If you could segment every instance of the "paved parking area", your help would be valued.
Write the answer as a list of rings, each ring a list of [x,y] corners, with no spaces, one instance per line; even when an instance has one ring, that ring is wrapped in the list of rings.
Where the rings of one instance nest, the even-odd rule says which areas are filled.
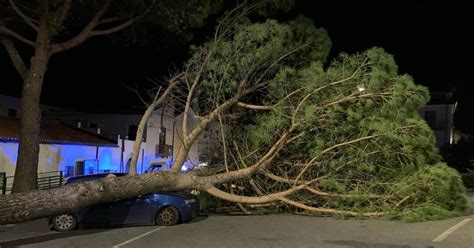
[[[474,247],[474,216],[470,215],[441,221],[417,223],[406,223],[395,221],[371,220],[340,220],[333,218],[298,216],[300,215],[267,215],[265,216],[217,216],[201,217],[190,223],[169,227],[151,226],[107,229],[76,230],[71,232],[61,233],[48,231],[43,220],[28,223],[8,228],[0,232],[0,247],[114,247],[118,248],[145,247],[276,247],[350,247],[363,248],[367,247],[382,248],[429,247],[463,247],[470,248]]]
[[[217,216],[199,217],[189,223],[169,227],[149,226],[107,229],[97,229],[77,230],[62,233],[50,231],[44,219],[12,226],[0,227],[0,247],[111,247],[115,248],[152,247],[201,247],[205,248],[238,247],[321,247],[388,248],[403,248],[416,247],[433,248],[441,247],[474,248],[474,209],[473,208],[460,217],[439,221],[432,221],[420,223],[406,223],[398,221],[370,220],[341,220],[329,217],[313,217],[294,215],[234,216]],[[468,193],[469,199],[474,207],[474,190]]]

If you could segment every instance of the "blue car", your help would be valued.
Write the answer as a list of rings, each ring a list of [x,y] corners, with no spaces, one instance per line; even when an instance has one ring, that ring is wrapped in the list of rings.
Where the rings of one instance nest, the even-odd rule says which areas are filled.
[[[154,193],[129,199],[116,201],[111,203],[97,205],[85,208],[76,213],[64,214],[59,215],[49,218],[49,223],[52,228],[58,231],[68,231],[78,227],[80,228],[112,226],[155,225],[160,225],[167,226],[190,221],[197,216],[200,208],[198,199],[193,194],[183,192],[177,193]],[[102,179],[109,174],[95,174],[68,178],[66,184]],[[115,176],[124,176],[124,173],[114,173]]]

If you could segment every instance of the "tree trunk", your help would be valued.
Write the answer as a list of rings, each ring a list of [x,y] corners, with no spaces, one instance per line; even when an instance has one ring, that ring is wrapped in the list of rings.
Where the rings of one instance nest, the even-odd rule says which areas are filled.
[[[64,213],[73,213],[84,207],[104,203],[111,202],[118,199],[125,199],[156,192],[176,191],[193,188],[203,188],[204,183],[198,177],[188,174],[165,172],[155,172],[138,175],[118,177],[105,178],[101,180],[68,185],[62,187],[46,190],[38,190],[22,193],[0,196],[0,225],[14,223],[22,222]]]
[[[169,80],[169,85],[160,97],[158,97],[161,89],[161,85],[155,96],[155,98],[151,104],[147,108],[145,112],[140,121],[137,132],[135,141],[133,147],[131,162],[129,170],[129,175],[136,175],[136,170],[140,148],[142,141],[147,122],[157,107],[163,105],[164,102],[171,93],[174,88],[178,84],[181,74],[177,74]]]
[[[170,170],[172,171],[179,172],[184,164],[188,158],[189,152],[191,148],[192,145],[190,145],[186,143],[188,141],[184,141],[181,145],[174,160],[172,168]]]
[[[47,37],[42,38],[37,38],[37,47],[34,55],[31,60],[31,66],[27,73],[23,86],[20,110],[20,134],[18,156],[15,173],[15,179],[13,183],[12,193],[18,193],[33,190],[37,188],[37,176],[38,166],[41,113],[39,104],[42,86],[49,59],[49,52],[47,48]]]
[[[143,139],[144,131],[146,127],[147,122],[150,117],[155,109],[156,106],[154,102],[153,104],[148,107],[140,121],[137,131],[135,141],[134,141],[132,154],[131,161],[128,173],[130,175],[135,175],[136,173],[137,164],[140,151],[141,144]]]

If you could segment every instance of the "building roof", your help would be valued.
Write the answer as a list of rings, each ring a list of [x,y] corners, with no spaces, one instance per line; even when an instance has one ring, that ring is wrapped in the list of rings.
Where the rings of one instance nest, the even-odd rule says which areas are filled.
[[[45,144],[73,144],[77,145],[100,146],[118,146],[115,142],[106,138],[90,133],[86,131],[59,123],[41,123],[40,139],[40,143]],[[20,131],[20,124],[18,119],[0,116],[0,142],[18,142]]]

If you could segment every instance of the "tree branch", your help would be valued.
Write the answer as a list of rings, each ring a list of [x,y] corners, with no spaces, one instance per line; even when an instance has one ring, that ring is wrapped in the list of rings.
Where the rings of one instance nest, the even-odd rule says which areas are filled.
[[[124,22],[123,23],[111,28],[102,30],[97,30],[91,31],[91,36],[106,35],[114,33],[122,30],[129,26],[135,22],[143,16],[143,14],[128,20]]]
[[[180,148],[176,157],[175,162],[171,168],[171,170],[177,172],[181,170],[181,168],[185,161],[186,155],[189,150],[191,146],[199,136],[207,127],[211,122],[217,118],[220,113],[234,105],[243,96],[247,94],[253,90],[241,91],[243,90],[239,87],[237,93],[231,98],[227,100],[223,103],[214,109],[212,112],[201,118],[201,122],[199,122],[187,136],[183,136],[182,144]],[[185,121],[183,121],[183,130],[186,126],[184,124]],[[187,116],[184,114],[183,118]]]
[[[275,181],[288,184],[295,184],[296,182],[295,180],[278,176],[274,174],[267,170],[260,170],[259,173]],[[301,183],[305,183],[307,181],[300,181]]]
[[[350,211],[339,210],[335,209],[323,208],[312,207],[283,197],[279,197],[278,201],[279,200],[286,203],[299,208],[313,212],[317,212],[331,214],[340,214],[350,216],[360,216],[360,215],[368,217],[375,217],[380,216],[384,214],[383,212],[377,212],[361,213]]]
[[[367,65],[366,61],[364,61],[353,73],[352,75],[346,78],[336,81],[330,83],[317,88],[310,93],[305,96],[299,103],[297,107],[292,116],[292,121],[294,124],[296,120],[296,116],[299,110],[303,105],[304,102],[309,99],[309,97],[326,88],[339,85],[340,84],[344,83],[354,78],[357,74],[363,67]]]
[[[364,98],[379,97],[386,98],[384,97],[389,96],[393,94],[389,92],[383,92],[381,93],[369,93],[357,95],[351,95],[335,101],[327,104],[322,107],[322,108],[326,108],[330,106],[345,102],[351,101],[351,100]]]
[[[279,152],[284,146],[289,137],[290,133],[292,132],[295,127],[291,127],[290,129],[283,133],[280,137],[274,144],[257,162],[250,166],[245,168],[225,173],[218,174],[207,177],[212,184],[217,184],[249,176],[250,175],[259,169],[264,168],[269,165]]]
[[[136,167],[137,163],[143,136],[147,121],[150,117],[155,109],[159,106],[163,105],[163,104],[172,91],[176,86],[179,82],[179,78],[183,75],[181,74],[177,74],[169,80],[169,83],[166,89],[161,96],[159,96],[160,90],[158,90],[152,103],[149,105],[140,121],[138,128],[136,137],[133,146],[131,162],[129,172],[130,175],[136,175]]]
[[[326,153],[334,149],[344,146],[348,145],[365,140],[381,136],[382,135],[368,135],[370,136],[366,136],[362,137],[352,140],[340,143],[327,148],[317,155],[310,160],[301,171],[295,179],[295,183],[297,183],[300,178],[306,171],[316,159],[320,157],[321,155]]]
[[[110,18],[106,18],[102,19],[97,23],[100,24],[106,24],[114,22],[119,21],[126,19],[127,18],[119,17],[112,17]]]
[[[348,145],[354,143],[369,139],[370,139],[381,136],[382,135],[368,135],[370,136],[366,136],[362,137],[352,140],[337,144],[330,147],[324,150],[320,153],[320,155],[328,152],[331,150],[335,149],[339,147]]]
[[[54,44],[52,47],[52,54],[70,49],[75,47],[79,45],[89,38],[91,35],[91,31],[95,28],[102,17],[108,9],[112,1],[113,0],[105,0],[103,4],[92,19],[91,20],[83,29],[79,34],[67,41],[60,43]]]
[[[237,105],[238,106],[250,109],[257,110],[271,110],[277,107],[275,106],[277,105],[271,105],[267,106],[263,105],[257,105],[249,104],[241,102],[238,102]]]
[[[38,26],[32,21],[35,20],[27,16],[21,11],[17,5],[16,6],[15,0],[9,0],[9,2],[11,6],[15,13],[19,15],[24,22],[29,26],[36,31],[38,31]]]
[[[72,0],[63,0],[61,6],[58,8],[57,13],[57,17],[58,15],[57,22],[56,20],[57,25],[61,25],[64,21],[70,9]]]
[[[67,41],[53,45],[52,49],[52,53],[55,53],[67,50],[77,46],[85,41],[89,38],[93,36],[106,35],[114,33],[122,30],[128,27],[149,12],[149,11],[153,6],[153,4],[148,7],[144,12],[139,15],[132,18],[116,26],[107,29],[101,30],[94,30],[97,25],[104,23],[109,23],[116,20],[116,18],[107,18],[101,23],[101,19],[110,6],[112,0],[106,0],[102,6],[93,18],[80,33],[71,39]]]
[[[272,202],[277,201],[282,197],[287,196],[296,192],[306,187],[310,182],[303,184],[291,188],[287,190],[276,193],[269,194],[260,196],[251,196],[253,197],[246,196],[236,195],[228,193],[217,188],[213,185],[209,185],[207,188],[203,189],[208,193],[212,195],[221,199],[238,203],[251,204],[260,204]]]
[[[32,41],[11,30],[4,26],[0,26],[0,34],[4,34],[14,38],[20,41],[33,47],[35,46],[35,42]]]
[[[25,79],[27,71],[28,70],[19,52],[14,44],[9,37],[4,37],[0,35],[0,43],[2,43],[5,47],[14,67],[21,77],[23,79]]]
[[[208,51],[196,76],[187,95],[184,111],[183,116],[182,130],[183,136],[186,139],[188,135],[188,116],[190,109],[191,101],[195,90],[198,84],[207,63],[210,57],[211,57],[212,51]],[[186,144],[182,143],[184,144],[182,145],[188,145]]]

